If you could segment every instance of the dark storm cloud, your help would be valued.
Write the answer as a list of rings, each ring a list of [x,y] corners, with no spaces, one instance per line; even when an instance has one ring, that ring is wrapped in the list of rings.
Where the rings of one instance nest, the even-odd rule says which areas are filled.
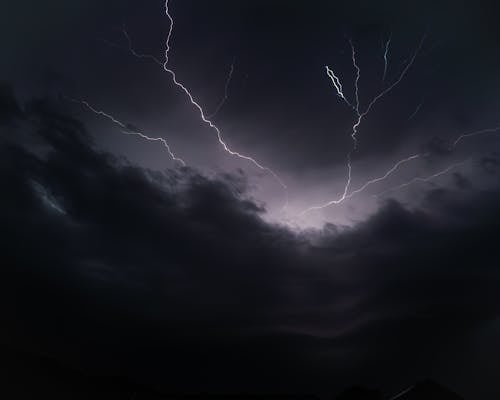
[[[0,176],[3,187],[0,201],[2,292],[6,340],[55,355],[90,368],[122,373],[147,382],[181,390],[336,390],[350,383],[369,382],[382,386],[432,373],[438,376],[450,366],[442,360],[474,339],[476,331],[498,316],[500,274],[496,259],[500,196],[497,190],[481,193],[469,191],[468,201],[451,190],[432,190],[420,207],[412,211],[391,200],[369,219],[348,230],[329,225],[322,231],[299,234],[261,220],[263,208],[246,195],[244,175],[226,175],[212,180],[191,169],[160,172],[145,170],[97,149],[82,123],[67,114],[52,100],[35,100],[23,107],[29,126],[4,126],[1,131]],[[12,141],[20,128],[33,132],[32,142],[44,144],[42,153]],[[19,118],[21,107],[2,107],[6,120]],[[450,380],[460,390],[470,390],[464,380],[463,370]],[[465,373],[474,382],[482,381],[471,366]],[[16,104],[11,95],[5,104]],[[495,382],[485,382],[491,390]]]
[[[483,170],[489,174],[496,174],[500,166],[500,154],[496,153],[494,153],[487,156],[482,157],[480,161],[480,166]]]
[[[470,189],[472,184],[470,180],[464,176],[464,175],[457,172],[453,174],[453,179],[456,186],[457,187],[460,189]]]
[[[8,84],[4,82],[0,82],[0,124],[4,124],[22,116],[22,113],[19,105],[14,95],[12,87]]]
[[[443,139],[438,137],[433,137],[426,143],[421,147],[421,152],[429,156],[438,156],[442,157],[451,155],[453,151],[450,143]]]

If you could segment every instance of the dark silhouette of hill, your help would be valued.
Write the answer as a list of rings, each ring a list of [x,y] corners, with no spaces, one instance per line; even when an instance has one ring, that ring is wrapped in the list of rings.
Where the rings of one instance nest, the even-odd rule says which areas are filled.
[[[94,376],[62,364],[52,358],[28,353],[23,351],[2,349],[0,353],[1,382],[3,393],[9,393],[8,398],[13,400],[22,399],[49,398],[55,400],[72,398],[76,400],[91,399],[107,399],[111,400],[126,399],[165,399],[160,394],[120,377],[106,376]]]
[[[355,386],[348,389],[341,393],[335,400],[357,400],[361,399],[366,400],[382,400],[382,396],[380,392],[375,390],[368,389],[360,386]]]
[[[165,394],[146,386],[135,383],[123,377],[107,376],[96,376],[62,364],[53,358],[32,354],[22,351],[7,349],[2,349],[0,353],[1,383],[4,393],[9,393],[9,399],[51,398],[53,400],[66,399],[70,398],[75,400],[92,399],[116,400],[120,399],[135,400],[187,399],[194,400],[216,399],[229,400],[255,400],[259,399],[274,400],[318,400],[319,398],[313,395],[263,394],[210,394],[206,393],[194,394]],[[460,396],[432,381],[428,380],[420,382],[405,390],[391,397],[384,396],[378,391],[358,386],[350,388],[335,397],[335,400],[463,400]]]
[[[219,400],[252,400],[256,399],[277,400],[318,400],[317,396],[309,395],[267,394],[263,395],[253,394],[211,394],[207,393],[191,394],[166,394],[144,385],[137,384],[124,377],[108,376],[97,376],[61,363],[54,358],[11,349],[0,349],[0,356],[0,383],[2,387],[3,393],[9,393],[9,400],[48,398],[52,400],[81,400],[85,399],[102,400],[175,400],[179,399],[202,400],[208,399]]]
[[[442,386],[437,383],[430,380],[426,380],[418,383],[413,386],[390,398],[390,400],[463,400],[463,398],[446,388]]]

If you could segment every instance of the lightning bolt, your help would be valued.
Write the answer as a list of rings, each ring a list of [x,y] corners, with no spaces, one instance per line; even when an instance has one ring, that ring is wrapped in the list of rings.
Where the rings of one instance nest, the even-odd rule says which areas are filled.
[[[212,119],[215,118],[225,104],[228,99],[229,93],[229,88],[232,78],[234,71],[235,59],[233,59],[227,79],[225,84],[224,91],[224,95],[220,102],[213,113],[206,118]]]
[[[370,112],[377,102],[399,85],[410,69],[419,53],[427,36],[426,32],[422,37],[416,49],[413,53],[410,59],[396,80],[372,99],[363,112],[360,111],[359,90],[359,83],[361,71],[356,59],[356,52],[352,40],[349,40],[351,48],[351,55],[352,61],[356,74],[354,85],[355,89],[355,105],[352,105],[346,98],[343,92],[341,83],[339,79],[329,67],[327,67],[327,74],[332,81],[340,98],[353,109],[357,117],[356,121],[352,127],[351,137],[353,141],[353,147],[347,155],[347,166],[348,174],[346,183],[342,195],[337,199],[331,200],[321,205],[309,207],[298,214],[302,216],[311,211],[323,209],[330,206],[340,204],[354,195],[363,191],[372,184],[379,182],[385,179],[397,170],[402,165],[417,158],[422,156],[422,154],[417,154],[401,160],[396,163],[381,177],[370,180],[359,188],[349,193],[352,180],[352,155],[357,149],[358,143],[357,136],[358,130],[363,120]],[[385,48],[388,49],[388,43]]]
[[[419,103],[413,113],[409,116],[408,121],[412,120],[418,113],[420,110],[423,104],[423,102]]]
[[[358,127],[361,122],[361,119],[368,115],[374,105],[382,98],[394,89],[401,82],[408,72],[411,67],[414,63],[416,58],[420,52],[427,36],[427,33],[425,33],[419,43],[416,50],[414,52],[409,61],[404,68],[396,81],[395,81],[389,86],[377,95],[373,99],[366,108],[365,112],[361,114],[360,119],[358,122]]]
[[[271,174],[274,178],[282,187],[287,192],[287,187],[278,175],[273,170],[266,166],[265,166],[252,157],[241,153],[231,149],[224,140],[220,129],[209,119],[207,117],[203,109],[190,92],[177,78],[176,73],[168,67],[170,47],[170,41],[173,33],[174,21],[169,11],[169,0],[165,0],[165,13],[170,23],[166,41],[165,60],[162,64],[164,71],[170,74],[173,82],[178,88],[182,90],[189,99],[191,104],[198,110],[201,120],[216,132],[218,141],[225,151],[229,154],[250,162],[258,168]]]
[[[426,177],[416,177],[407,182],[397,186],[388,189],[378,194],[374,195],[374,197],[378,197],[382,196],[387,193],[407,187],[416,183],[423,183],[428,182],[436,178],[446,174],[452,170],[460,166],[464,165],[467,161],[460,161],[462,162],[455,163],[442,170],[431,175]]]
[[[388,189],[378,194],[374,195],[374,197],[378,197],[390,192],[398,190],[419,182],[423,183],[431,181],[431,180],[448,173],[452,170],[463,165],[468,161],[460,161],[462,162],[455,163],[436,173],[426,177],[416,177],[405,183]],[[454,149],[461,141],[467,138],[479,135],[494,133],[500,132],[500,126],[496,127],[488,128],[460,135],[454,141],[450,149]],[[368,182],[359,189],[351,193],[348,197],[352,197],[351,195],[361,192],[368,186],[373,183],[378,182],[388,177],[399,165],[401,162],[394,166],[387,174],[380,178]],[[407,159],[401,161],[405,162],[415,158],[428,156],[428,153],[424,154],[418,154],[410,157]]]
[[[383,59],[384,59],[384,67],[382,80],[385,81],[387,73],[388,67],[388,57],[390,42],[391,44],[392,35],[390,35],[386,43],[385,43]]]
[[[461,162],[455,163],[449,166],[445,169],[427,177],[416,177],[407,182],[397,186],[388,189],[378,194],[374,195],[376,197],[382,196],[387,193],[401,189],[416,183],[423,183],[431,181],[433,179],[443,175],[460,166],[466,163],[466,160]],[[462,140],[479,135],[495,133],[500,132],[500,125],[499,127],[488,128],[471,132],[469,133],[459,135],[455,140],[450,147],[450,150],[453,150]]]
[[[396,171],[402,165],[418,158],[422,157],[422,154],[415,154],[399,161],[392,166],[385,174],[377,178],[370,180],[361,186],[357,189],[346,195],[336,200],[332,200],[324,204],[317,206],[313,206],[301,212],[299,215],[302,216],[312,211],[323,209],[330,206],[339,204],[346,200],[351,198],[355,195],[362,192],[370,186],[374,184],[384,180]]]
[[[361,72],[360,68],[357,63],[356,58],[356,52],[352,40],[349,40],[349,41],[351,48],[351,56],[353,65],[356,71],[356,76],[354,84],[355,88],[355,95],[356,103],[355,110],[357,115],[359,116],[360,114],[359,109],[360,105],[359,96],[359,82],[361,74]],[[353,139],[355,140],[357,139],[353,136]],[[354,131],[353,135],[356,133]]]
[[[67,96],[67,99],[73,102],[81,104],[94,113],[103,117],[109,120],[116,125],[120,127],[123,134],[129,135],[133,135],[138,136],[146,140],[154,142],[161,142],[166,149],[173,161],[179,162],[182,166],[186,165],[185,161],[175,155],[172,151],[168,143],[164,138],[160,137],[151,137],[141,132],[135,131],[130,130],[128,126],[110,114],[103,111],[95,108],[86,101],[69,98]]]
[[[169,23],[169,27],[165,44],[165,61],[161,61],[153,55],[141,53],[137,52],[132,45],[130,37],[124,28],[124,34],[128,41],[130,53],[137,58],[148,59],[162,67],[164,71],[170,75],[173,83],[177,87],[187,96],[190,102],[198,112],[203,123],[215,131],[219,143],[222,147],[224,151],[231,155],[247,161],[251,163],[258,168],[270,174],[282,188],[284,192],[286,200],[282,210],[285,210],[288,205],[288,190],[287,186],[279,176],[270,168],[262,164],[252,157],[231,149],[224,139],[221,131],[206,114],[203,108],[195,99],[187,87],[182,83],[178,79],[175,71],[168,66],[169,62],[170,44],[173,33],[174,25],[174,20],[170,14],[169,5],[169,0],[165,0],[165,13]]]
[[[348,101],[343,92],[343,88],[340,80],[338,76],[336,76],[332,69],[328,66],[325,66],[327,75],[331,80],[336,90],[339,97],[344,100],[344,101],[348,106],[353,108],[354,109],[355,109],[352,104]]]
[[[480,135],[499,132],[500,130],[500,126],[497,127],[484,129],[464,134],[459,135],[455,141],[453,143],[451,147],[454,148],[464,139],[475,136]]]

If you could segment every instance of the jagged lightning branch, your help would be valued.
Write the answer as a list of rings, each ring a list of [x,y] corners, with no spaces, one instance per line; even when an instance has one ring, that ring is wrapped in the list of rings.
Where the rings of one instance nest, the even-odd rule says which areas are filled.
[[[495,133],[500,131],[500,126],[497,127],[484,129],[464,134],[458,136],[456,140],[454,141],[452,145],[452,149],[456,147],[463,139],[475,136],[480,135],[491,133]]]
[[[383,57],[384,61],[384,67],[382,80],[385,81],[387,73],[388,67],[388,59],[389,47],[392,39],[392,35],[390,35],[384,47],[384,53]]]
[[[419,103],[412,114],[408,117],[408,121],[412,120],[419,112],[423,104],[423,102],[422,102],[420,103]]]
[[[467,161],[463,161],[458,163],[453,164],[445,169],[427,177],[416,177],[407,182],[397,186],[388,189],[378,194],[373,196],[378,197],[390,192],[404,188],[418,182],[427,182],[435,178],[445,174],[458,167],[464,164]],[[450,147],[450,150],[452,150],[463,140],[475,136],[480,135],[500,132],[500,126],[492,128],[488,128],[464,134],[459,135],[455,140]]]
[[[406,163],[421,157],[424,156],[421,154],[415,154],[399,161],[384,174],[380,177],[370,180],[363,185],[359,188],[351,192],[346,198],[347,199],[363,191],[368,187],[373,184],[377,183],[386,179],[393,173],[402,165]]]
[[[397,186],[388,189],[380,193],[373,195],[375,197],[379,197],[389,192],[395,191],[419,182],[422,183],[428,182],[447,173],[456,168],[465,164],[467,161],[460,161],[462,162],[455,163],[442,170],[431,175],[426,177],[416,177],[407,182]]]
[[[351,48],[351,52],[352,62],[354,67],[356,71],[356,76],[354,84],[355,90],[355,97],[356,103],[355,110],[357,115],[359,116],[360,112],[359,111],[360,106],[359,93],[359,81],[361,76],[361,72],[360,68],[357,63],[356,58],[356,52],[352,40],[349,40],[349,41]],[[353,132],[353,139],[355,140],[355,144],[357,143],[356,140],[355,136],[355,132]]]
[[[233,59],[227,79],[225,84],[224,91],[224,95],[220,102],[217,106],[214,112],[207,117],[207,118],[211,119],[215,118],[225,104],[228,99],[229,95],[229,88],[232,78],[234,71],[235,61],[237,60]]]
[[[185,161],[175,155],[172,151],[168,143],[164,138],[160,137],[151,137],[141,132],[137,131],[130,130],[128,126],[124,123],[117,119],[112,115],[101,110],[98,110],[91,105],[85,100],[79,100],[71,98],[66,98],[73,102],[81,104],[97,115],[99,115],[104,117],[112,122],[122,128],[121,133],[128,135],[133,135],[138,136],[149,141],[157,142],[161,142],[166,149],[170,156],[174,161],[178,162],[184,166],[186,165]]]
[[[415,154],[399,161],[393,166],[383,175],[377,178],[375,178],[367,182],[357,189],[339,199],[330,201],[329,202],[319,206],[313,206],[301,212],[299,215],[303,216],[308,213],[315,210],[319,210],[333,205],[337,205],[359,193],[360,193],[370,186],[374,184],[384,180],[397,170],[400,166],[406,163],[416,159],[422,157],[422,154]]]
[[[374,195],[374,197],[378,197],[383,195],[389,192],[395,191],[419,182],[427,182],[433,179],[443,175],[460,166],[466,163],[468,161],[460,161],[462,162],[455,163],[449,166],[445,169],[427,177],[416,177],[407,182],[397,186],[388,189],[378,194]],[[500,132],[500,126],[492,128],[488,128],[472,132],[465,134],[459,135],[451,145],[450,150],[452,150],[463,140],[467,138],[479,135]],[[421,156],[425,156],[429,154],[424,154]]]
[[[332,69],[328,66],[325,66],[327,75],[331,80],[336,90],[339,97],[350,107],[354,109],[356,108],[348,101],[343,92],[343,88],[340,80],[338,76],[336,76]]]
[[[351,48],[353,65],[356,71],[355,86],[355,104],[351,104],[344,95],[341,81],[327,65],[326,68],[327,74],[333,83],[339,97],[342,98],[347,105],[352,108],[358,117],[358,122],[360,122],[361,115],[359,110],[360,106],[359,95],[359,82],[361,71],[357,63],[355,49],[351,39],[349,41]],[[338,204],[345,200],[351,183],[352,173],[352,160],[351,160],[353,152],[357,149],[357,138],[356,136],[358,123],[353,126],[351,136],[353,143],[353,147],[347,155],[347,164],[348,176],[344,191],[340,199],[332,201],[332,204]],[[315,207],[311,208],[315,210]]]
[[[359,81],[361,72],[356,60],[356,56],[355,47],[350,39],[351,52],[353,65],[356,71],[355,85],[355,94],[356,102],[354,106],[346,99],[343,93],[341,83],[339,79],[328,66],[327,73],[337,90],[337,94],[354,110],[357,116],[357,120],[353,126],[351,136],[354,144],[347,156],[347,163],[348,175],[345,187],[342,195],[337,199],[326,202],[322,205],[310,207],[298,214],[302,216],[311,211],[315,210],[319,210],[333,205],[337,205],[356,194],[361,192],[371,185],[385,179],[394,172],[402,165],[414,159],[422,156],[422,154],[414,155],[399,161],[392,167],[381,177],[370,180],[360,187],[349,194],[352,178],[352,155],[357,149],[357,136],[358,130],[363,120],[369,113],[375,104],[382,98],[396,87],[403,79],[413,64],[420,51],[428,34],[424,34],[412,56],[396,80],[390,85],[373,98],[364,111],[360,113],[359,90]]]
[[[263,165],[253,158],[238,152],[231,149],[223,139],[221,130],[209,119],[207,118],[203,109],[190,92],[177,78],[176,73],[168,67],[169,60],[170,42],[172,36],[174,25],[174,21],[169,12],[169,0],[165,0],[165,12],[170,24],[166,41],[165,60],[162,64],[164,71],[171,75],[173,83],[184,92],[189,99],[191,103],[198,111],[202,121],[216,132],[219,143],[227,153],[250,162],[260,169],[265,171],[272,175],[277,182],[281,185],[283,189],[287,192],[287,187],[278,175],[273,170],[268,167]]]
[[[357,122],[353,125],[351,138],[353,138],[355,145],[348,158],[350,164],[350,157],[352,156],[352,152],[356,150],[357,142],[357,136],[358,129],[362,122],[363,118],[367,116],[375,104],[383,97],[394,89],[403,79],[413,64],[422,47],[427,35],[424,34],[410,60],[406,66],[402,71],[398,79],[385,89],[372,99],[372,100],[368,105],[364,112],[360,113],[358,104],[357,113],[358,118]],[[359,69],[356,63],[354,46],[353,46],[351,41],[353,63],[357,71],[357,75],[355,85],[356,92],[358,91]],[[347,183],[345,187],[343,198],[347,195],[351,180],[351,176],[349,175]],[[350,166],[349,171],[352,169]]]
[[[369,104],[364,113],[362,113],[358,122],[357,127],[361,123],[361,119],[365,117],[371,110],[374,105],[383,97],[394,89],[403,79],[406,75],[409,70],[414,63],[416,58],[420,52],[427,36],[427,33],[425,33],[419,43],[417,47],[410,60],[402,71],[398,79],[385,89],[376,96],[374,98]]]
[[[422,158],[429,155],[427,152],[423,154],[416,154],[399,161],[381,177],[369,181],[343,198],[325,203],[324,205],[311,207],[301,212],[299,215],[302,216],[311,211],[322,209],[329,206],[339,204],[355,195],[363,191],[372,184],[382,181],[396,171],[402,164],[418,158]],[[401,189],[419,182],[424,183],[446,174],[460,166],[464,165],[467,161],[462,161],[453,164],[444,169],[426,177],[416,177],[402,184],[388,189],[372,196],[377,197],[385,195],[387,193]],[[454,148],[464,139],[478,135],[500,132],[500,126],[492,128],[488,128],[460,135],[457,138],[453,143],[450,149]]]
[[[211,120],[215,113],[210,116],[206,116],[205,112],[202,107],[194,98],[189,89],[178,80],[175,71],[168,67],[170,48],[170,42],[173,34],[174,22],[169,10],[169,0],[165,0],[165,12],[169,22],[169,27],[165,44],[165,61],[161,61],[153,55],[139,52],[133,47],[131,39],[124,25],[123,28],[123,33],[128,43],[128,50],[135,58],[146,59],[152,61],[158,65],[171,76],[173,82],[188,98],[190,102],[198,111],[202,122],[211,128],[216,132],[218,141],[225,151],[231,155],[245,160],[250,162],[260,169],[267,172],[277,181],[284,191],[286,200],[283,210],[287,208],[288,204],[288,189],[286,185],[278,175],[273,170],[268,167],[263,165],[253,158],[231,149],[223,139],[221,131]],[[229,82],[229,77],[226,83],[226,91],[228,90]],[[233,64],[230,73],[230,77],[233,72]]]

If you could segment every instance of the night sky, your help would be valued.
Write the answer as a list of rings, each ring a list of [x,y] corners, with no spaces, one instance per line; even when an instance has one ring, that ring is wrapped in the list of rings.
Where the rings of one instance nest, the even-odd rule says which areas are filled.
[[[167,15],[164,1],[92,0],[6,1],[0,6],[0,183],[2,345],[51,356],[68,366],[106,375],[119,375],[166,392],[198,393],[271,392],[334,394],[354,383],[374,387],[390,395],[423,378],[434,378],[470,400],[495,399],[500,395],[500,268],[497,255],[500,223],[500,8],[494,1],[170,0]]]

